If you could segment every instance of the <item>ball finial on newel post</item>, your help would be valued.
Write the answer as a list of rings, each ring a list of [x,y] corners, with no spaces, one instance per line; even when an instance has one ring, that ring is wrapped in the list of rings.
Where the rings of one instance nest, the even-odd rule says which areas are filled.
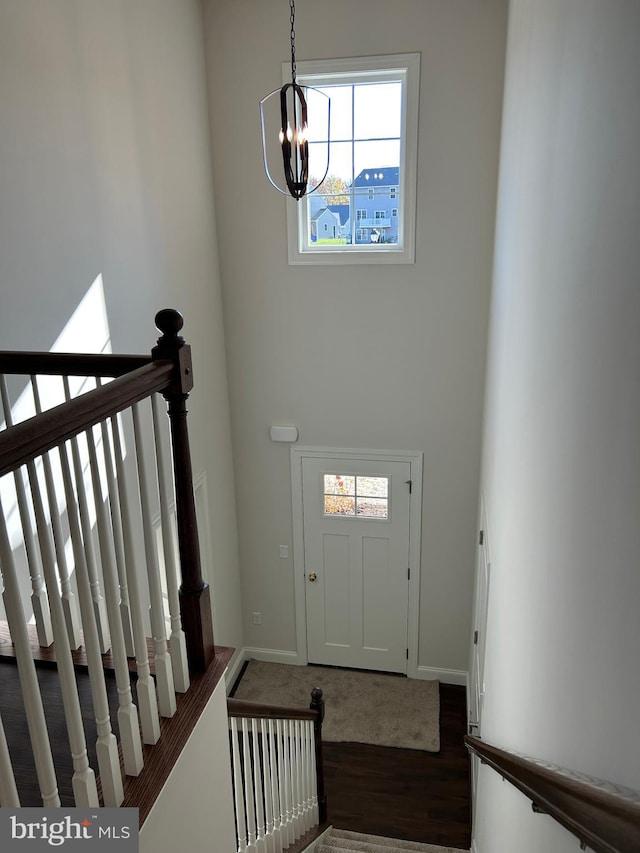
[[[162,336],[158,341],[158,345],[167,345],[172,340],[181,343],[185,340],[178,334],[184,325],[184,319],[181,313],[175,309],[166,308],[159,310],[155,317],[155,324],[157,329],[162,332]]]
[[[324,702],[323,693],[322,689],[318,687],[314,687],[311,692],[310,710],[320,710],[320,719],[322,723],[324,716]]]

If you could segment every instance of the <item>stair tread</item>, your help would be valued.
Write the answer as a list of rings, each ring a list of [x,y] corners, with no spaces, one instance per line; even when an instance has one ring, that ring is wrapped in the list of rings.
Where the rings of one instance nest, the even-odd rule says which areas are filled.
[[[372,844],[370,843],[360,843],[355,847],[336,846],[326,843],[315,849],[315,853],[352,853],[357,850],[360,853],[407,853],[407,848],[402,848],[394,846]],[[431,845],[422,848],[423,853],[468,853],[468,851],[462,851]]]
[[[332,829],[331,833],[315,853],[340,853],[340,851],[361,851],[361,853],[461,853],[461,851],[448,847],[443,847],[424,843],[358,833],[347,830]]]

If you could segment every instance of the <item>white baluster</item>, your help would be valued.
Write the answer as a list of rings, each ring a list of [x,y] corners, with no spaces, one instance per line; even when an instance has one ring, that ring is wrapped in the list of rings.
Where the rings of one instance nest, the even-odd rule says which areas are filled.
[[[20,802],[15,782],[15,778],[4,729],[0,715],[0,807],[20,807]]]
[[[283,853],[282,818],[278,786],[278,778],[279,770],[278,759],[277,736],[276,727],[272,718],[268,719],[268,735],[270,759],[270,776],[271,798],[273,813],[273,832],[275,853]]]
[[[49,453],[45,453],[41,458],[49,507],[49,514],[53,537],[56,559],[61,586],[61,603],[71,649],[78,649],[82,642],[76,598],[71,587],[70,576],[66,557],[65,538],[63,534],[58,505],[56,489]],[[36,414],[42,414],[42,408],[36,376],[31,375],[31,383]],[[49,590],[49,594],[57,594],[57,585]],[[35,485],[31,482],[32,491]],[[50,605],[52,614],[54,608]]]
[[[104,670],[101,657],[100,641],[97,628],[90,585],[87,570],[79,518],[66,447],[62,445],[59,449],[71,538],[75,562],[77,583],[94,712],[97,729],[96,751],[104,803],[108,807],[117,807],[122,803],[124,796],[117,741],[112,730]]]
[[[125,553],[125,562],[131,608],[132,626],[138,676],[137,689],[144,743],[154,744],[160,739],[160,728],[156,695],[154,682],[150,672],[139,583],[136,568],[136,560],[133,529],[120,432],[119,419],[111,419],[117,475],[117,480],[122,518]]]
[[[315,749],[314,726],[313,721],[307,721],[306,725],[307,731],[307,739],[309,760],[308,761],[308,771],[310,798],[311,818],[311,823],[313,827],[319,823],[319,811],[317,793],[317,785],[315,761]]]
[[[100,501],[96,505],[96,516],[105,587],[107,615],[110,625],[110,635],[114,670],[118,695],[118,725],[126,775],[137,776],[143,768],[143,760],[137,706],[133,703],[130,679],[116,585],[110,548],[110,539],[105,511],[99,493]],[[70,442],[76,483],[83,483],[83,487],[78,490],[80,515],[85,545],[92,532],[84,485],[84,473],[78,438],[73,438]],[[89,448],[93,442],[88,442],[88,451],[91,459]],[[92,449],[95,463],[95,448]]]
[[[251,725],[253,750],[252,755],[253,771],[254,793],[254,802],[256,814],[256,850],[260,853],[266,853],[265,831],[264,818],[264,805],[262,795],[262,785],[260,767],[260,754],[258,738],[258,721],[252,718]]]
[[[179,692],[187,692],[190,683],[189,676],[185,635],[182,628],[178,592],[180,582],[176,564],[170,506],[171,502],[170,497],[173,493],[173,487],[169,478],[170,467],[162,438],[163,432],[161,425],[163,419],[161,396],[155,393],[152,397],[152,409],[156,450],[156,456],[161,518],[163,550],[171,626],[171,657],[175,688]],[[166,422],[166,412],[164,418]]]
[[[281,786],[280,795],[282,808],[282,812],[284,817],[284,828],[286,832],[286,842],[285,847],[293,843],[295,839],[294,834],[292,803],[291,797],[292,793],[291,784],[291,762],[289,728],[289,720],[278,720],[281,732],[281,737],[279,747],[282,746],[281,763]]]
[[[102,495],[94,433],[90,428],[86,433],[97,522],[102,566],[114,657],[118,644],[118,661],[124,659],[127,669],[127,687],[123,681],[122,689],[131,689],[122,625],[115,558],[111,525]],[[147,743],[156,743],[160,735],[154,687],[147,662],[146,668],[138,663],[138,677],[136,685],[143,739]],[[140,649],[141,659],[146,663],[146,643],[143,630],[142,645],[144,652]],[[121,730],[121,739],[125,740]],[[142,766],[138,760],[136,766]],[[138,771],[131,775],[137,775]]]
[[[253,777],[254,769],[251,755],[248,722],[247,718],[242,718],[241,722],[242,728],[243,761],[244,773],[244,798],[246,806],[247,826],[248,850],[252,851],[256,851],[256,820],[254,798],[254,792]]]
[[[308,822],[307,805],[306,780],[305,776],[306,772],[304,728],[304,722],[299,720],[296,723],[296,738],[298,746],[298,778],[299,800],[299,810],[301,830],[303,835],[309,827]]]
[[[32,589],[31,601],[36,627],[39,645],[45,647],[50,646],[53,641],[49,606],[41,572],[39,553],[37,548],[21,469],[13,473],[24,544],[27,556]],[[0,392],[6,426],[10,427],[14,424],[4,373],[0,377]]]
[[[14,648],[23,695],[26,716],[39,785],[44,807],[55,807],[60,805],[55,772],[35,665],[31,652],[30,644],[14,562],[7,531],[4,513],[0,502],[0,565],[4,585],[3,596],[5,611]]]
[[[134,656],[134,649],[131,625],[131,617],[126,567],[126,563],[122,523],[122,516],[111,448],[108,426],[106,421],[101,421],[101,431],[105,460],[111,518],[114,540],[114,552],[120,592],[120,607],[127,654],[130,658]],[[97,376],[96,383],[99,388],[103,384],[101,379]]]
[[[232,717],[229,721],[230,725],[233,776],[234,796],[236,820],[236,830],[238,845],[237,849],[239,853],[244,853],[247,849],[247,832],[244,797],[244,788],[241,763],[239,737],[237,718]]]
[[[161,583],[151,511],[150,484],[145,458],[142,430],[140,403],[133,405],[133,421],[144,536],[145,549],[151,608],[151,623],[155,653],[154,658],[160,714],[165,717],[172,717],[176,710],[176,702],[171,659],[167,646]]]
[[[304,805],[307,824],[307,829],[310,829],[314,824],[312,802],[312,781],[310,775],[311,758],[310,751],[309,731],[310,721],[304,721],[301,725],[301,732],[303,747],[303,776],[304,798]]]
[[[78,509],[80,517],[85,557],[85,562],[92,595],[93,606],[100,643],[101,652],[106,653],[111,646],[111,642],[106,603],[101,591],[94,546],[91,516],[89,509],[78,441],[78,437],[73,437],[70,441],[75,477]],[[67,401],[71,400],[71,395],[68,376],[63,376],[64,394]]]
[[[267,732],[267,722],[265,718],[260,718],[259,722],[262,760],[262,792],[264,799],[264,817],[266,848],[269,853],[275,853],[273,814],[273,804],[271,784],[271,758],[269,750],[269,742]],[[256,727],[258,722],[256,719]]]
[[[292,795],[294,836],[297,841],[302,834],[302,821],[300,795],[300,784],[299,739],[297,729],[298,721],[290,720],[289,724],[292,758]]]
[[[57,580],[53,551],[49,534],[42,496],[34,464],[30,463],[28,467],[31,492],[41,550],[43,570],[50,606],[56,654],[56,658],[74,771],[72,778],[72,784],[76,806],[81,807],[97,806],[99,804],[94,772],[89,765],[81,711],[78,695],[67,624],[62,601],[58,593]],[[50,506],[50,516],[54,516],[58,509]]]

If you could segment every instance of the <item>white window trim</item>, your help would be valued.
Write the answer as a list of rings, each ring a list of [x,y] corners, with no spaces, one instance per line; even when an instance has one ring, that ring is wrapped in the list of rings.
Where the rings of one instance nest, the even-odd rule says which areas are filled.
[[[401,181],[398,189],[400,198],[404,200],[404,214],[401,224],[402,241],[396,244],[345,246],[301,249],[303,220],[299,215],[298,204],[306,204],[287,197],[288,262],[292,265],[415,264],[415,237],[417,182],[417,139],[419,99],[420,53],[411,53],[345,59],[300,61],[296,63],[297,76],[303,84],[306,77],[313,75],[316,79],[309,81],[309,85],[328,85],[333,75],[349,73],[355,82],[384,78],[384,72],[402,71],[406,73],[402,114],[401,157]],[[291,67],[290,62],[282,64],[283,83],[290,81]]]

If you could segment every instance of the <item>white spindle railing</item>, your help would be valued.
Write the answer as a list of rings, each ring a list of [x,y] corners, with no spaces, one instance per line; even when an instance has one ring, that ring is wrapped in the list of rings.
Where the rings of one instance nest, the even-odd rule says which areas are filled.
[[[53,641],[49,607],[41,571],[41,566],[28,504],[22,471],[17,469],[14,473],[14,482],[23,538],[32,587],[31,603],[36,627],[39,644],[45,647],[49,646]],[[0,392],[6,427],[11,427],[13,423],[13,417],[5,377],[3,373],[0,377]]]
[[[190,682],[186,646],[186,640],[181,621],[178,592],[179,586],[178,570],[175,555],[171,507],[173,491],[173,485],[169,478],[170,467],[165,450],[163,438],[162,420],[167,421],[166,414],[161,412],[161,399],[159,393],[152,396],[152,413],[153,419],[160,508],[163,552],[171,628],[170,645],[175,689],[182,694],[188,690]]]
[[[25,711],[38,781],[44,807],[54,807],[60,805],[56,776],[35,665],[31,652],[30,644],[13,555],[9,539],[4,511],[0,500],[0,564],[2,568],[3,590],[3,601],[14,647],[23,695]]]
[[[319,822],[315,758],[314,721],[309,719],[300,720],[259,716],[239,716],[237,711],[229,718],[238,853],[282,853]]]
[[[79,701],[67,623],[62,599],[58,593],[58,580],[55,569],[55,559],[46,516],[44,502],[37,476],[35,463],[28,463],[30,486],[41,550],[44,575],[50,606],[57,665],[74,772],[72,778],[72,786],[76,805],[80,807],[89,807],[99,805],[94,771],[89,765],[81,710]],[[57,507],[50,508],[51,520],[57,513]]]
[[[139,701],[141,722],[144,743],[156,744],[160,737],[160,725],[154,679],[151,677],[139,579],[136,570],[136,555],[133,520],[125,469],[125,460],[119,420],[115,418],[111,419],[120,503],[122,514],[126,572],[127,576],[131,611],[131,621],[138,676],[136,687]]]
[[[273,817],[273,832],[275,853],[282,853],[284,846],[284,841],[282,827],[283,823],[280,802],[278,784],[279,767],[276,734],[276,729],[274,720],[270,718],[267,722],[267,736],[269,744],[270,768],[270,778],[269,782]]]
[[[118,710],[117,715],[125,771],[127,775],[137,776],[141,771],[143,766],[142,748],[137,707],[133,702],[123,627],[117,587],[114,583],[113,571],[109,571],[110,553],[104,513],[99,513],[96,506],[99,541],[105,585],[106,602],[100,595],[106,606],[106,616],[102,622],[108,621],[113,664],[118,696]],[[81,450],[78,437],[70,439],[70,444],[78,498],[78,507],[80,515],[86,557],[94,553],[92,541],[93,537],[88,504]],[[94,591],[92,597],[94,612],[102,618],[102,607],[96,607],[96,599]],[[88,573],[92,591],[96,589]],[[104,642],[104,631],[99,635]],[[88,487],[92,490],[92,484]]]
[[[84,477],[80,451],[77,437],[73,437],[69,443],[71,448],[75,478],[77,507],[80,519],[86,569],[91,591],[95,621],[98,633],[101,653],[106,653],[111,646],[110,632],[105,600],[101,590],[93,537],[91,517],[87,498],[86,485]],[[68,377],[63,376],[64,397],[67,402],[71,399],[71,395]]]
[[[122,515],[109,433],[108,424],[103,420],[100,425],[105,466],[106,478],[114,545],[114,556],[119,587],[119,603],[127,656],[134,657],[134,649],[131,628],[131,617],[126,569]]]
[[[81,636],[79,615],[75,595],[71,587],[70,574],[66,557],[65,538],[63,534],[58,501],[58,497],[54,478],[50,453],[45,453],[41,458],[42,467],[44,475],[46,493],[49,506],[49,519],[53,536],[56,564],[61,587],[61,604],[69,640],[70,648],[76,650],[81,646]],[[36,376],[31,376],[31,383],[36,415],[43,413],[37,380]]]
[[[289,740],[288,736],[289,720],[277,720],[278,749],[280,773],[279,777],[283,834],[285,848],[291,844],[294,840],[291,802],[291,784],[289,750],[288,746]]]
[[[20,807],[20,802],[15,780],[12,764],[1,716],[0,717],[0,807]]]
[[[184,692],[190,687],[185,638],[181,623],[172,512],[175,501],[165,446],[167,425],[162,423],[160,395],[153,395],[151,409],[154,437],[149,441],[140,419],[140,404],[71,438],[13,471],[9,513],[2,510],[2,498],[10,492],[5,487],[0,495],[0,563],[4,607],[19,674],[43,806],[61,805],[34,660],[28,621],[34,621],[40,646],[54,645],[74,773],[71,781],[77,806],[99,806],[95,773],[90,766],[71,650],[83,647],[90,678],[102,805],[117,806],[123,802],[123,784],[117,740],[111,722],[103,658],[110,650],[118,696],[118,727],[125,774],[138,775],[143,767],[142,743],[155,744],[160,737],[159,715],[170,717],[176,712],[175,691]],[[237,773],[248,767],[250,795],[250,809],[243,805],[245,849],[264,853],[277,853],[273,840],[279,819],[270,794],[266,802],[261,788],[263,772],[275,797],[279,794],[277,785],[275,736],[267,730],[253,733],[253,746],[245,739],[234,759]],[[0,805],[19,804],[9,751],[0,719]],[[26,613],[14,553],[24,549],[31,582],[31,613]],[[44,396],[45,384],[34,375],[27,382],[37,418],[46,406],[56,404]],[[0,386],[5,425],[9,429],[14,423],[5,377],[0,374]],[[138,708],[133,701],[128,657],[136,655]],[[124,450],[123,418],[128,420],[135,452],[127,460]],[[148,602],[154,653],[154,676],[149,663],[147,606]],[[151,509],[159,504],[161,541],[157,541]],[[60,402],[72,400],[69,379],[63,375]],[[170,641],[164,611],[163,587],[169,603]],[[140,531],[143,535],[145,572],[140,572]],[[253,776],[252,761],[257,758],[259,768]],[[146,454],[152,453],[153,464],[146,465]]]
[[[100,642],[87,569],[77,502],[76,502],[67,450],[64,446],[59,449],[66,501],[70,535],[74,556],[82,623],[97,733],[96,753],[104,802],[104,806],[117,807],[122,803],[124,796],[116,736],[112,732],[104,669],[102,665]]]
[[[147,573],[150,595],[150,613],[154,652],[154,659],[158,697],[160,712],[163,717],[171,717],[175,713],[176,703],[171,660],[167,645],[161,583],[151,509],[150,482],[146,461],[141,421],[141,406],[137,402],[133,407],[133,420],[142,517]]]

